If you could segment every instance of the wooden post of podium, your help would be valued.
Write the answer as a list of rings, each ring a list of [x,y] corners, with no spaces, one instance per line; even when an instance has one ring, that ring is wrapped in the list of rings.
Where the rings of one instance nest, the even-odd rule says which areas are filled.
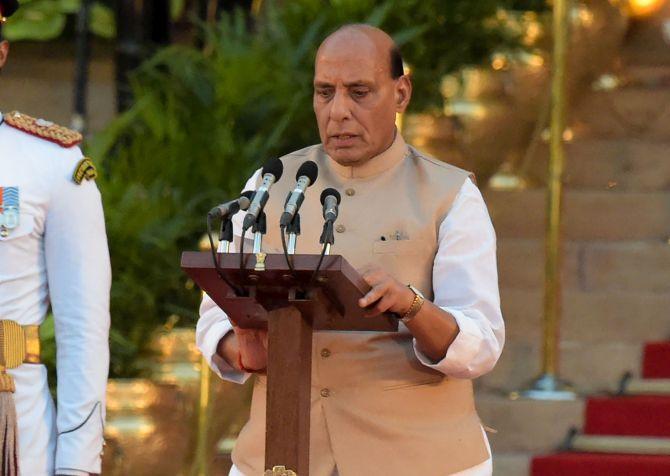
[[[245,255],[241,270],[239,254],[218,254],[220,271],[227,280],[222,279],[215,267],[210,253],[183,252],[181,267],[226,313],[241,328],[268,328],[268,348],[265,465],[267,471],[280,466],[301,476],[309,476],[309,454],[311,390],[312,336],[314,330],[363,331],[397,331],[397,320],[389,315],[366,318],[357,302],[370,288],[342,256],[331,255],[324,258],[317,285],[312,287],[312,277],[320,255],[293,255],[293,270],[289,269],[283,254]],[[225,281],[248,291],[248,296],[236,296]],[[306,296],[297,292],[297,288],[308,289]]]
[[[272,312],[268,322],[268,346],[266,432],[266,442],[265,467],[269,469],[278,466],[284,466],[294,471],[299,475],[309,475],[310,403],[312,346],[312,326],[309,318],[292,306]]]

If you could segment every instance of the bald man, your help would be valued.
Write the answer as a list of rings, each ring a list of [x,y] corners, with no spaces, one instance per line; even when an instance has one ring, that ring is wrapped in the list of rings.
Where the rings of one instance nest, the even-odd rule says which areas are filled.
[[[371,289],[358,303],[370,316],[389,311],[401,317],[398,333],[356,332],[318,332],[314,334],[311,410],[310,476],[433,475],[483,476],[492,474],[490,449],[474,406],[471,380],[493,369],[504,343],[504,326],[500,309],[495,252],[496,239],[483,198],[467,172],[428,157],[405,143],[395,126],[395,114],[405,112],[413,92],[410,77],[404,74],[401,56],[392,39],[381,30],[365,25],[347,25],[332,33],[321,45],[316,56],[313,102],[321,143],[281,157],[287,176],[291,176],[306,159],[319,165],[319,180],[309,192],[301,209],[303,227],[299,252],[318,253],[321,220],[320,189],[331,187],[343,191],[335,247],[360,271]],[[257,374],[249,421],[240,433],[234,452],[232,475],[256,476],[264,471],[264,455],[267,331],[238,329],[210,298],[203,298],[196,342],[216,373],[226,379],[242,383],[252,372]],[[276,184],[266,209],[269,223],[277,223],[292,183],[285,181]],[[265,244],[278,251],[282,249],[278,228],[270,227]],[[246,185],[246,189],[258,187],[261,177],[258,170]],[[235,216],[235,233],[240,236],[241,216]]]

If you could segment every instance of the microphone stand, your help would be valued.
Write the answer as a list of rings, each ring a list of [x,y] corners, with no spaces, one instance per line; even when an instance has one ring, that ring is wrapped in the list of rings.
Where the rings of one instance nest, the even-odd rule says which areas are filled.
[[[252,228],[252,232],[254,233],[253,252],[254,254],[258,254],[262,252],[262,243],[263,235],[267,233],[267,221],[266,214],[263,210],[254,224]]]
[[[300,219],[300,214],[296,213],[293,219],[289,224],[286,229],[288,233],[288,247],[287,254],[294,255],[296,250],[297,240],[297,236],[301,234]]]
[[[230,246],[233,241],[233,223],[231,217],[225,217],[221,222],[219,237],[218,253],[230,253]]]
[[[320,244],[324,245],[323,254],[326,255],[330,255],[331,247],[334,243],[333,222],[331,221],[326,221],[324,224],[322,233],[320,239]]]
[[[312,288],[317,278],[317,277],[322,265],[324,256],[330,254],[331,247],[334,243],[334,235],[333,230],[334,226],[333,221],[328,220],[324,224],[322,233],[320,237],[320,244],[323,245],[319,260],[315,269],[309,281],[308,288]]]

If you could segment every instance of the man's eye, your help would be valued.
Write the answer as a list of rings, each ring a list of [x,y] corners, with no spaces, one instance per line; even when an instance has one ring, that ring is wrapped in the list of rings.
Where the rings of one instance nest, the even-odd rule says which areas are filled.
[[[332,91],[325,89],[320,89],[322,90],[317,90],[317,95],[322,98],[326,99],[332,96]]]
[[[353,90],[352,92],[352,96],[357,99],[361,99],[368,95],[369,91],[368,90],[364,90],[360,89],[362,90]]]

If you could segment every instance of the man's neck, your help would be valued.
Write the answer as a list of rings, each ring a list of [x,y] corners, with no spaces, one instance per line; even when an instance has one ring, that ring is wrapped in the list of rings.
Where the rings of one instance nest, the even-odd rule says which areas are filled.
[[[339,175],[346,178],[368,178],[382,173],[392,168],[404,159],[407,153],[407,146],[401,135],[396,131],[393,140],[387,148],[378,154],[361,163],[349,165],[343,165],[338,163],[329,156],[329,163],[335,172]]]

